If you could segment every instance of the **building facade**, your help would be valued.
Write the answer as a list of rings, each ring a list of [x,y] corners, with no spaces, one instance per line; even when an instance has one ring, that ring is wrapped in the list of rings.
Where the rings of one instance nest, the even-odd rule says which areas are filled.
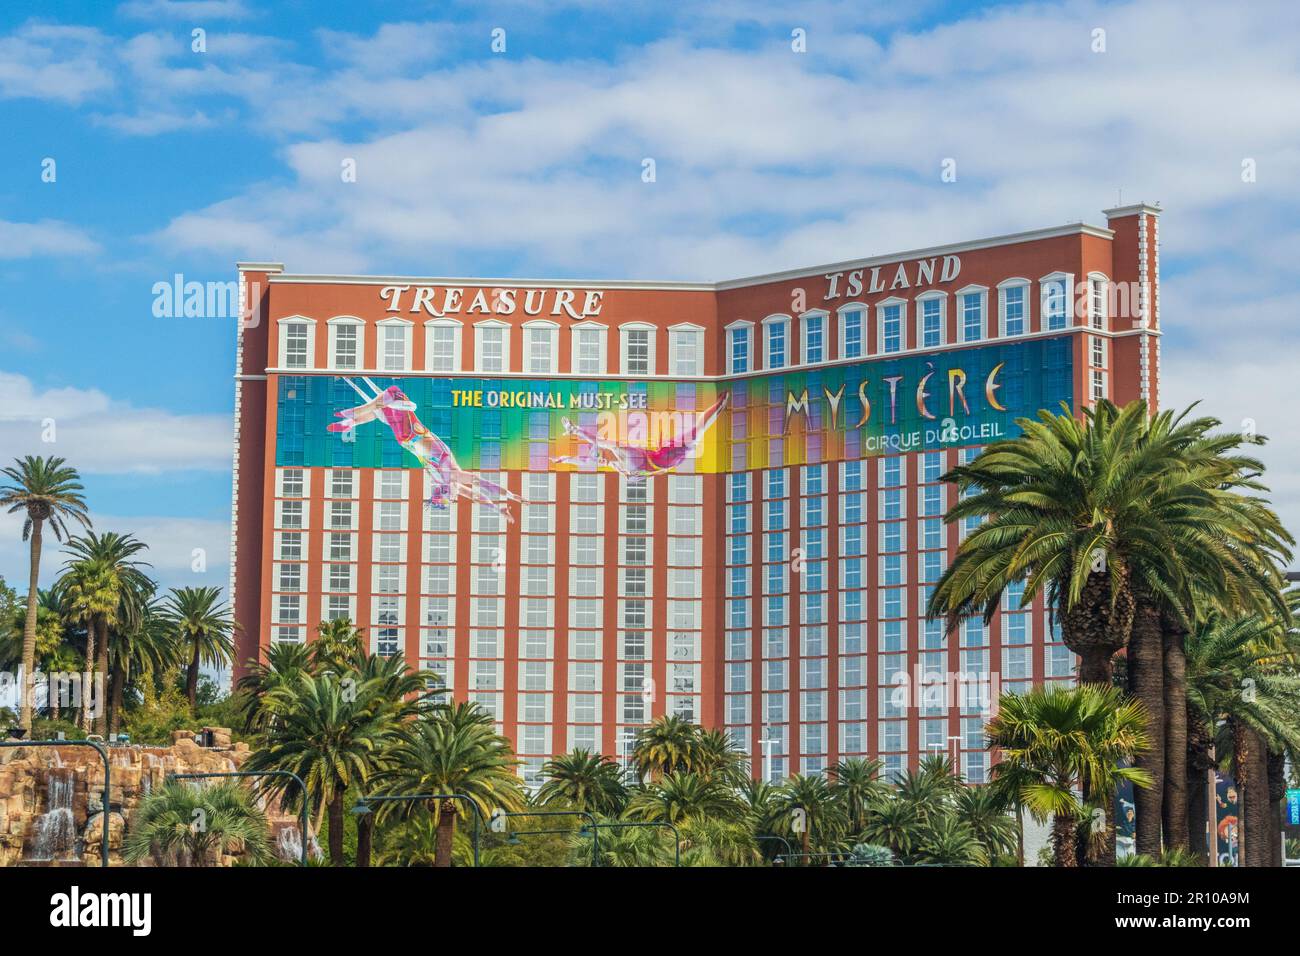
[[[481,702],[515,744],[530,783],[548,757],[581,747],[625,758],[638,729],[665,712],[725,730],[752,756],[756,776],[820,772],[846,756],[878,757],[894,773],[937,751],[953,755],[971,781],[988,773],[981,728],[999,691],[1073,679],[1074,662],[1041,602],[1007,601],[988,626],[974,618],[950,633],[923,616],[929,591],[970,529],[942,520],[955,492],[940,476],[1041,408],[1159,399],[1158,209],[1144,204],[1107,210],[1107,227],[1079,224],[717,284],[624,281],[576,282],[291,275],[272,263],[240,263],[231,596],[240,629],[237,670],[274,641],[309,641],[322,619],[351,618],[379,653],[399,653],[457,698]]]

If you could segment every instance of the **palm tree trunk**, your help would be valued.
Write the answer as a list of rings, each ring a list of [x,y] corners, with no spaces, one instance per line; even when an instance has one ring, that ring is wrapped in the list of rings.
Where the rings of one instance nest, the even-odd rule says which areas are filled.
[[[1115,653],[1113,647],[1103,646],[1088,646],[1080,649],[1078,679],[1080,683],[1088,683],[1099,684],[1107,687],[1111,686],[1113,679],[1113,670],[1112,659]]]
[[[1052,826],[1052,836],[1055,866],[1073,868],[1078,866],[1076,845],[1077,835],[1077,821],[1071,816],[1059,813],[1054,816]]]
[[[186,694],[190,709],[192,715],[196,711],[197,703],[197,692],[201,652],[201,636],[196,634],[193,638],[193,651],[187,671],[186,682]]]
[[[1270,856],[1268,831],[1271,815],[1268,811],[1267,760],[1264,746],[1257,733],[1239,720],[1234,720],[1234,756],[1235,774],[1238,792],[1239,840],[1239,853],[1244,866],[1267,867]]]
[[[1270,814],[1269,821],[1269,829],[1270,865],[1276,867],[1283,866],[1282,840],[1283,822],[1283,802],[1285,798],[1287,786],[1285,771],[1285,754],[1268,750],[1266,758],[1266,766]]]
[[[94,692],[94,668],[98,622],[96,618],[91,618],[86,621],[86,638],[85,671],[83,675],[81,724],[83,731],[89,733],[92,726],[93,705],[99,704],[98,697]]]
[[[452,857],[456,824],[456,816],[454,804],[449,801],[442,803],[436,833],[436,855],[434,866],[438,868],[448,868],[452,866]]]
[[[115,736],[119,732],[124,701],[124,689],[128,679],[127,664],[123,664],[113,672],[111,680],[109,727],[109,736]]]
[[[1136,822],[1135,849],[1137,853],[1156,857],[1160,856],[1163,821],[1165,707],[1164,702],[1163,643],[1160,611],[1147,599],[1139,601],[1134,617],[1128,652],[1128,671],[1129,693],[1143,705],[1147,715],[1148,750],[1135,756],[1135,766],[1148,772],[1153,780],[1149,788],[1134,787]]]
[[[106,698],[108,694],[110,677],[108,663],[108,653],[109,627],[106,619],[101,619],[99,638],[97,649],[98,662],[97,667],[100,678],[104,683],[102,698]],[[102,735],[106,735],[108,724],[108,703],[107,699],[101,699],[98,708],[98,714],[95,721],[96,731]]]
[[[336,792],[330,801],[328,813],[329,821],[329,845],[330,865],[334,867],[342,867],[344,863],[345,794],[341,790]]]
[[[357,818],[357,838],[356,867],[368,868],[371,864],[371,860],[373,829],[373,814],[365,814]]]
[[[1209,774],[1216,767],[1211,756],[1214,741],[1210,729],[1200,715],[1190,707],[1186,707],[1186,730],[1187,748],[1186,783],[1188,798],[1187,824],[1189,847],[1204,858],[1204,862],[1208,865],[1211,852],[1217,852],[1217,834],[1209,824],[1210,802],[1208,791]]]
[[[1163,667],[1165,712],[1163,822],[1164,845],[1170,849],[1186,849],[1188,845],[1188,824],[1186,684],[1186,663],[1185,634],[1181,626],[1167,622],[1163,635]]]
[[[33,518],[30,545],[29,585],[27,598],[22,647],[22,677],[20,681],[20,724],[24,730],[30,732],[33,718],[32,697],[32,676],[34,672],[38,595],[39,566],[42,544],[42,519]]]

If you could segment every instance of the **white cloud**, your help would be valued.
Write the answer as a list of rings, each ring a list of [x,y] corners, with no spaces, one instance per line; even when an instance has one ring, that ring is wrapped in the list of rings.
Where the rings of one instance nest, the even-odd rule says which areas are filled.
[[[114,400],[100,390],[71,387],[40,389],[23,375],[0,371],[0,445],[14,455],[58,455],[85,474],[156,473],[171,470],[228,470],[232,444],[232,426],[230,416],[217,414],[189,415],[137,406]]]
[[[22,26],[9,36],[0,37],[0,98],[32,98],[77,104],[89,97],[112,88],[114,84],[109,39],[93,28],[54,25],[35,22]]]
[[[73,256],[90,255],[100,251],[99,244],[78,226],[55,220],[46,219],[35,222],[17,222],[0,220],[0,259],[26,259],[35,256]]]

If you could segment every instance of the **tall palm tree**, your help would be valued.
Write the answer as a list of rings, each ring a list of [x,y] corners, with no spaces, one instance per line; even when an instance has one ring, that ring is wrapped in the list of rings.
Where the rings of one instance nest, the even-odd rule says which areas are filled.
[[[548,779],[537,792],[537,802],[543,806],[555,804],[604,815],[615,815],[621,811],[628,796],[622,780],[623,774],[617,762],[605,756],[579,748],[568,754],[556,756],[543,765],[543,775]]]
[[[847,758],[830,767],[831,789],[833,796],[838,802],[851,833],[860,834],[866,825],[871,806],[888,794],[891,788],[879,777],[883,762],[873,759]]]
[[[109,644],[110,671],[112,675],[109,699],[110,707],[110,734],[118,733],[124,712],[125,689],[134,679],[153,679],[178,665],[176,644],[171,625],[164,614],[161,599],[150,596],[143,604],[128,625],[111,632]]]
[[[361,656],[365,656],[364,633],[347,618],[340,618],[321,622],[317,625],[317,636],[310,646],[313,667],[318,671],[332,667],[336,669],[344,668]]]
[[[59,457],[41,458],[27,456],[1,471],[8,483],[0,487],[0,505],[10,513],[24,511],[23,539],[29,542],[29,576],[22,650],[23,680],[30,680],[34,671],[39,574],[44,524],[48,523],[57,541],[65,541],[68,521],[77,521],[84,529],[91,526],[82,494],[83,488],[76,470],[66,466],[64,459]],[[30,731],[32,720],[32,696],[25,692],[21,694],[20,722],[24,731]]]
[[[274,721],[245,765],[247,770],[290,770],[306,783],[312,810],[319,825],[322,814],[329,813],[329,853],[332,866],[343,866],[345,802],[349,787],[364,787],[386,764],[386,752],[399,737],[403,718],[410,713],[407,704],[390,696],[384,680],[357,680],[351,675],[302,673],[293,684],[276,687],[265,695],[264,704]],[[298,797],[287,787],[271,784],[291,810]]]
[[[656,780],[666,774],[693,770],[698,754],[699,730],[694,724],[676,715],[666,715],[658,718],[638,733],[632,755],[632,763],[641,777]]]
[[[450,867],[458,816],[476,814],[488,819],[496,807],[511,811],[523,809],[526,801],[516,769],[517,761],[508,740],[496,732],[491,716],[473,703],[451,703],[427,709],[408,725],[390,753],[390,762],[375,780],[378,793],[397,795],[425,793],[440,794],[462,794],[475,804],[473,809],[451,799],[434,801],[438,822],[435,867]],[[410,817],[412,806],[389,804],[397,815]]]
[[[224,667],[232,661],[234,653],[233,631],[235,626],[228,607],[220,601],[220,587],[173,587],[164,601],[164,613],[184,649],[186,660],[186,695],[192,712],[196,708],[198,681],[201,666]]]
[[[248,789],[233,781],[207,786],[195,786],[191,783],[171,781],[142,801],[134,816],[123,850],[124,860],[135,864],[149,855],[163,866],[172,861],[179,866],[205,867],[211,865],[213,854],[238,852],[249,863],[264,864],[272,859],[267,818]]]
[[[1201,768],[1199,779],[1188,778],[1188,790],[1196,794],[1204,790],[1204,774],[1214,761],[1209,754],[1212,746],[1221,758],[1230,756],[1233,776],[1238,786],[1243,856],[1247,866],[1269,865],[1275,836],[1267,783],[1269,754],[1300,750],[1300,676],[1295,669],[1294,634],[1275,618],[1255,615],[1232,618],[1212,615],[1189,635],[1187,646],[1188,695],[1186,720],[1197,747],[1192,764]],[[1197,800],[1197,814],[1187,822],[1188,831],[1203,830],[1209,807]],[[1197,850],[1209,850],[1209,843],[1201,838],[1192,841]],[[1215,731],[1222,725],[1223,733],[1216,744]]]
[[[786,818],[786,827],[789,832],[798,812],[803,828],[794,834],[799,838],[803,853],[808,854],[815,840],[821,846],[843,827],[844,821],[840,806],[824,775],[793,775],[777,790],[776,805]]]
[[[707,729],[700,728],[696,736],[693,757],[696,770],[701,774],[718,780],[734,788],[740,786],[750,778],[748,755],[737,747],[727,731],[715,728]]]
[[[956,806],[956,816],[967,826],[990,860],[1000,857],[1020,853],[1020,829],[1015,818],[1008,814],[1009,802],[1006,794],[993,787],[983,786],[979,787],[963,787],[957,795]]]
[[[65,566],[68,573],[74,575],[74,584],[84,579],[93,585],[92,595],[99,609],[87,618],[87,665],[93,661],[98,680],[104,682],[102,693],[108,697],[110,632],[138,627],[144,605],[155,590],[155,584],[142,569],[149,567],[147,562],[135,560],[135,556],[146,550],[147,546],[129,533],[105,532],[101,534],[91,531],[83,535],[70,538],[66,550],[70,556]],[[102,734],[108,730],[108,700],[104,700],[95,718],[96,729]]]
[[[1139,787],[1151,785],[1150,774],[1136,767],[1120,765],[1146,748],[1146,717],[1139,702],[1125,700],[1117,688],[1084,683],[1076,688],[1036,688],[1025,694],[1003,694],[998,712],[985,727],[990,748],[1000,748],[1003,759],[994,769],[994,773],[1015,773],[1021,780],[1021,799],[1037,821],[1052,819],[1052,842],[1056,866],[1077,867],[1077,823],[1086,816],[1087,806],[1075,792],[1081,788],[1097,802],[1113,802],[1115,787],[1125,779]]]

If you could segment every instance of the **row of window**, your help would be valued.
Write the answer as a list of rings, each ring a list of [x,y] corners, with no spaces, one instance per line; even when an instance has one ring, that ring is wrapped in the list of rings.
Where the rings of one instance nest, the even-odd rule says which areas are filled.
[[[529,374],[554,374],[560,371],[560,325],[547,320],[534,320],[521,326],[519,370]],[[462,323],[452,319],[435,319],[424,323],[424,358],[418,370],[429,372],[459,372],[463,369]],[[569,326],[570,356],[568,372],[583,375],[602,375],[609,372],[607,326],[586,320]],[[365,368],[367,322],[346,316],[328,320],[327,367],[334,370],[359,370]],[[474,343],[473,371],[485,373],[503,373],[515,370],[511,361],[512,325],[496,320],[487,320],[473,325]],[[642,323],[629,323],[619,326],[619,372],[633,377],[657,374],[656,327]],[[372,325],[379,337],[375,354],[378,371],[401,372],[413,370],[414,324],[406,320],[389,318]],[[295,315],[279,321],[280,339],[279,367],[287,369],[314,368],[316,321]],[[682,323],[668,330],[668,374],[681,378],[703,375],[704,328]]]
[[[753,322],[738,320],[727,325],[726,357],[728,374],[780,369],[795,365],[811,365],[834,359],[857,359],[873,355],[942,347],[949,344],[948,315],[949,294],[937,290],[921,294],[913,300],[892,297],[875,304],[875,335],[870,335],[870,307],[860,302],[838,307],[838,350],[832,357],[828,343],[829,312],[815,309],[799,317],[801,332],[797,352],[792,346],[792,317],[781,313],[762,320],[760,342]],[[978,343],[993,337],[1016,337],[1035,331],[1030,280],[1017,278],[998,284],[997,331],[989,332],[988,287],[969,285],[954,294],[956,344]],[[1073,276],[1057,273],[1039,280],[1040,295],[1037,332],[1064,330],[1074,326],[1071,292]],[[1108,329],[1108,285],[1105,276],[1090,276],[1085,308],[1088,327],[1098,330]],[[906,335],[909,305],[915,311],[915,332],[910,344]]]

